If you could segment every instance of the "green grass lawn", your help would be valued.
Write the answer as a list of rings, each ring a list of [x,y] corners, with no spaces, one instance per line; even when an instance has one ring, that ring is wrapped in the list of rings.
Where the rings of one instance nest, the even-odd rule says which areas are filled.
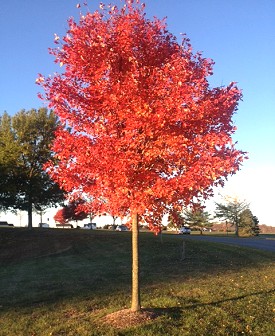
[[[141,233],[140,238],[141,266],[141,298],[143,307],[154,309],[158,317],[142,325],[134,326],[119,330],[103,324],[102,319],[106,314],[130,307],[131,293],[131,232],[48,229],[0,229],[0,336],[36,336],[63,335],[67,336],[120,335],[185,335],[196,336],[239,335],[268,336],[274,335],[274,298],[275,278],[274,253],[218,244],[194,241],[185,241],[185,259],[182,260],[182,243],[185,237],[176,237],[163,234],[162,241],[150,233]]]

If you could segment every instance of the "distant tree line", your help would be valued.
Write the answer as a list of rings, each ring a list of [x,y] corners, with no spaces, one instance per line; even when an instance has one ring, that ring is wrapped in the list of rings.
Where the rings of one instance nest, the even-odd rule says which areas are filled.
[[[213,217],[202,207],[185,208],[181,213],[171,214],[168,219],[168,228],[178,228],[185,225],[198,230],[202,232],[211,228],[212,227],[214,218],[216,218],[225,221],[228,226],[233,227],[236,236],[256,236],[260,234],[259,222],[258,218],[252,213],[247,202],[234,198],[227,198],[224,203],[216,203],[215,213]]]

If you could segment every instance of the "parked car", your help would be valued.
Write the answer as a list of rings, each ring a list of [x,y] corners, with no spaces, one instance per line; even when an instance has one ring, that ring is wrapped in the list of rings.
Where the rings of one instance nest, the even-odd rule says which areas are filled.
[[[14,227],[14,225],[12,224],[10,224],[6,221],[0,221],[0,227]]]
[[[49,228],[49,224],[45,223],[39,223],[38,227],[39,226],[41,228]]]
[[[96,230],[97,226],[96,228],[96,223],[86,223],[88,224],[83,224],[85,225],[81,228],[84,229]]]
[[[212,232],[212,229],[210,228],[203,228],[202,231],[208,232],[206,231],[211,232]]]
[[[124,225],[119,225],[118,227],[117,225],[116,231],[128,231],[128,227]]]
[[[64,223],[62,224],[58,223],[60,224],[56,224],[56,228],[71,229],[75,228],[74,227],[73,225],[69,223]]]
[[[190,234],[191,233],[191,229],[188,227],[182,227],[178,230],[178,234]]]

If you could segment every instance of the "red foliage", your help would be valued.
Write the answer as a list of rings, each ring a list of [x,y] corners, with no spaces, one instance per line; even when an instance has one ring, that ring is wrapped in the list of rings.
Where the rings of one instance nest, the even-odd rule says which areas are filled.
[[[83,203],[81,202],[72,202],[65,206],[61,209],[59,209],[54,217],[54,220],[59,223],[62,224],[64,224],[70,221],[71,220],[76,220],[74,221],[82,220],[88,217],[87,213],[81,210],[80,206],[78,205]]]
[[[63,224],[67,223],[67,218],[65,218],[64,214],[65,216],[64,208],[60,208],[62,209],[59,209],[56,213],[53,218],[54,218],[55,222],[57,222],[61,224]]]
[[[88,217],[88,214],[85,212],[81,210],[79,205],[83,203],[79,201],[78,202],[74,202],[70,203],[69,204],[66,209],[68,219],[75,220],[75,221],[82,220]]]
[[[54,39],[60,48],[51,50],[57,61],[64,68],[64,72],[45,79],[41,74],[38,81],[45,89],[47,99],[64,126],[58,130],[53,148],[56,159],[47,166],[50,175],[67,191],[78,197],[84,194],[93,199],[93,208],[122,216],[132,213],[139,213],[154,228],[159,224],[164,213],[182,206],[211,196],[213,185],[224,185],[224,179],[238,170],[246,153],[236,149],[231,139],[235,129],[231,120],[242,94],[233,82],[229,86],[211,89],[206,77],[212,74],[213,61],[193,53],[188,39],[184,36],[181,44],[177,43],[176,38],[167,31],[165,22],[157,19],[151,20],[145,18],[143,7],[130,1],[125,1],[125,5],[120,10],[115,6],[82,15],[78,23],[70,18],[68,34],[62,39]]]

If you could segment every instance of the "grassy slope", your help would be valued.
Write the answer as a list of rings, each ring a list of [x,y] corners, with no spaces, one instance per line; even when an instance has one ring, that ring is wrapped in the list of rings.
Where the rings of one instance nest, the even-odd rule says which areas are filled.
[[[181,261],[182,240],[169,235],[163,235],[163,241],[149,233],[143,233],[140,238],[141,260],[142,306],[153,308],[160,314],[157,319],[142,326],[125,329],[119,331],[103,325],[99,319],[106,314],[129,306],[131,291],[131,232],[117,232],[74,230],[48,230],[0,229],[0,336],[57,335],[75,336],[110,335],[210,335],[273,335],[275,271],[273,253],[209,243],[190,241],[186,242],[186,259]]]

